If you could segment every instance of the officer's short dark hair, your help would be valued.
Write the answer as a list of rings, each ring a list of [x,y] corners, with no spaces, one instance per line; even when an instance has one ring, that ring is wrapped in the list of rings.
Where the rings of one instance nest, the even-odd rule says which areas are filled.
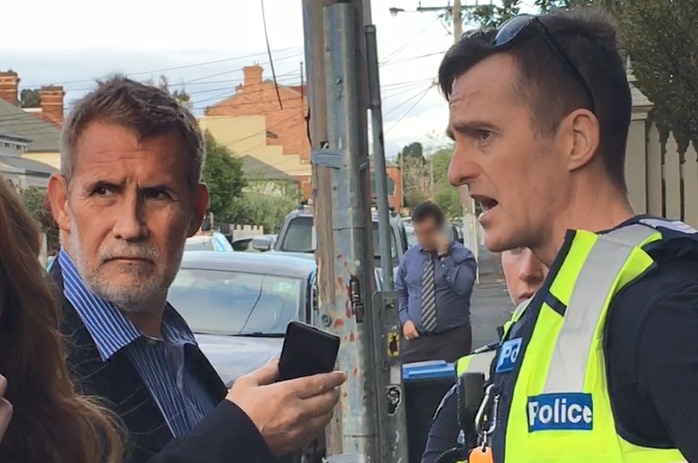
[[[441,208],[436,204],[430,201],[426,201],[417,205],[413,210],[411,215],[413,223],[421,223],[431,218],[439,228],[445,224],[445,217]]]
[[[599,154],[602,158],[610,177],[617,186],[625,190],[624,170],[626,142],[631,118],[632,100],[624,64],[618,49],[616,28],[609,14],[599,9],[586,8],[569,11],[561,11],[539,16],[540,20],[559,43],[583,76],[593,95],[595,111],[600,127]],[[531,39],[517,43],[505,51],[513,57],[519,68],[520,78],[515,91],[526,99],[535,118],[534,122],[539,133],[549,135],[555,132],[563,118],[574,110],[590,104],[584,90],[565,68],[540,33]],[[446,54],[439,68],[439,84],[444,95],[449,99],[454,80],[485,59],[502,51],[495,48],[492,43],[497,31],[480,29],[466,33]]]

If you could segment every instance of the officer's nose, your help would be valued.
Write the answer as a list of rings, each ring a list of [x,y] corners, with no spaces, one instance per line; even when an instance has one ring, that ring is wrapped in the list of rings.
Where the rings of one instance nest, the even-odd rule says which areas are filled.
[[[545,267],[541,261],[536,257],[530,249],[527,248],[523,250],[523,254],[519,262],[518,277],[529,284],[538,284],[543,281],[545,274]]]
[[[454,146],[454,150],[449,167],[448,174],[449,183],[454,186],[470,185],[473,179],[475,179],[478,174],[479,170],[476,164],[472,162],[471,157],[469,154],[469,149],[466,144],[456,142]]]

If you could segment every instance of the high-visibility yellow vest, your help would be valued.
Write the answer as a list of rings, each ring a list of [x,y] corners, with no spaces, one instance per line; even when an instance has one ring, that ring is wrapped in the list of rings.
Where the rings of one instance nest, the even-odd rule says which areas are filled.
[[[669,227],[673,233],[698,233],[680,222],[671,222],[655,219],[641,219],[635,223],[601,235],[585,231],[569,231],[543,287],[533,298],[519,320],[508,325],[492,366],[492,379],[499,391],[498,412],[495,417],[496,427],[491,441],[495,463],[585,463],[592,462],[615,463],[677,463],[686,461],[678,450],[641,447],[630,443],[617,434],[608,392],[603,345],[604,326],[609,305],[617,293],[634,282],[656,264],[644,248],[662,241],[664,236],[656,227]]]
[[[491,365],[496,353],[496,348],[486,349],[486,348],[481,351],[476,351],[460,358],[456,363],[456,376],[459,378],[468,373],[480,373],[484,374],[485,378],[489,378],[489,373]],[[510,320],[505,323],[503,329],[506,334],[511,324],[518,320],[524,312],[530,300],[530,299],[519,304],[513,312]],[[469,429],[474,429],[473,424],[468,424],[460,423],[462,427],[466,427]],[[458,461],[454,463],[467,463],[464,461]],[[456,387],[460,387],[460,382],[458,382]],[[460,395],[462,391],[456,392]]]
[[[490,349],[484,349],[481,351],[476,351],[460,358],[456,363],[456,376],[459,378],[466,373],[472,372],[483,373],[487,379],[489,375],[489,371],[496,352],[495,348]],[[524,312],[531,299],[528,299],[517,306],[513,312],[510,320],[505,323],[503,328],[505,334],[511,325],[519,319]]]

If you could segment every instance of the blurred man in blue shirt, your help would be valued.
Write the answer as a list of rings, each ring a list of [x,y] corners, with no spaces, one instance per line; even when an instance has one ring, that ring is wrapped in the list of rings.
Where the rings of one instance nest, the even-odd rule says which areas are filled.
[[[448,239],[444,229],[446,223],[443,211],[433,202],[423,202],[415,207],[412,214],[412,221],[418,244],[410,248],[402,258],[395,280],[395,285],[398,295],[400,320],[403,332],[402,353],[403,363],[431,360],[442,360],[453,362],[470,352],[472,347],[472,331],[470,323],[470,300],[477,269],[477,264],[472,252],[459,243]]]

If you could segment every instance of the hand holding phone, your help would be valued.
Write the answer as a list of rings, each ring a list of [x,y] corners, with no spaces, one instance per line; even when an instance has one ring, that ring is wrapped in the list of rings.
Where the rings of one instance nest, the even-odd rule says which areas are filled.
[[[345,373],[333,371],[341,339],[336,336],[300,322],[291,322],[287,329],[280,359],[236,380],[227,398],[238,405],[257,426],[272,452],[277,457],[286,455],[316,438],[330,421],[340,397],[339,387],[347,380]]]
[[[278,381],[282,381],[324,373],[328,373],[334,370],[340,344],[340,338],[333,334],[301,322],[293,321],[288,324],[281,355],[279,362],[279,376]]]

